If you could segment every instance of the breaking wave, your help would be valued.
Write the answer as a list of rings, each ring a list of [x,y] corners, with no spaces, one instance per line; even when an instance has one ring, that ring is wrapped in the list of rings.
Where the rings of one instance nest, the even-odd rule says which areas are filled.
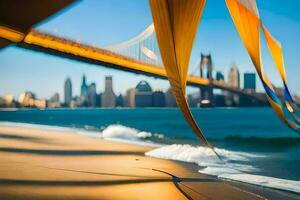
[[[110,140],[114,140],[123,142],[136,144],[139,145],[145,145],[157,147],[162,145],[153,142],[153,140],[162,140],[164,139],[164,135],[160,134],[147,132],[143,131],[139,131],[139,130],[121,125],[110,125],[104,129],[101,133],[102,138]]]
[[[147,157],[148,156],[159,158],[182,161],[187,162],[194,163],[200,166],[202,168],[198,172],[205,174],[217,176],[219,178],[238,181],[252,184],[261,186],[300,193],[300,181],[295,181],[264,176],[250,174],[252,173],[259,172],[259,169],[251,165],[250,165],[248,161],[252,161],[255,159],[262,159],[266,156],[262,154],[254,154],[242,152],[235,151],[231,151],[224,149],[219,148],[215,148],[215,151],[221,156],[223,161],[219,160],[212,151],[211,149],[202,146],[197,147],[189,145],[173,144],[174,145],[169,145],[158,148],[145,153]]]

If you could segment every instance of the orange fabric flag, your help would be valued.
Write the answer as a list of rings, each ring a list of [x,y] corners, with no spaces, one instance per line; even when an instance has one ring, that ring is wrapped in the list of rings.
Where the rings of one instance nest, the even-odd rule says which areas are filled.
[[[198,26],[206,1],[204,0],[150,0],[150,5],[157,38],[163,62],[174,96],[175,94],[176,101],[188,123],[194,132],[207,146],[212,147],[208,142],[196,122],[192,114],[186,99],[186,85],[189,62],[194,40]]]

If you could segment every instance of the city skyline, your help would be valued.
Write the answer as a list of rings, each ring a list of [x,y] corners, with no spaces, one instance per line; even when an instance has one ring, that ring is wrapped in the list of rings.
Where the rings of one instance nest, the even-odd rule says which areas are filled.
[[[176,102],[173,94],[170,88],[163,90],[156,88],[153,89],[147,81],[142,79],[135,85],[126,88],[126,92],[118,94],[115,93],[113,87],[113,77],[109,75],[104,78],[103,88],[97,91],[97,84],[93,81],[89,81],[84,73],[81,78],[80,93],[78,94],[73,94],[73,83],[70,77],[66,77],[62,86],[64,95],[60,95],[57,91],[48,98],[41,98],[35,93],[29,90],[23,92],[16,98],[9,95],[1,98],[0,95],[0,106],[9,107],[36,107],[40,108],[79,107],[105,107],[109,108],[118,107],[176,107]],[[223,91],[219,89],[212,90],[209,86],[192,93],[187,93],[187,99],[192,107],[210,107],[251,106],[267,106],[266,101],[254,101],[250,98],[241,94],[235,94],[228,91]],[[230,69],[226,75],[219,71],[212,73],[211,59],[211,55],[202,55],[203,62],[201,65],[201,77],[211,78],[218,81],[223,84],[226,84],[233,88],[240,88],[246,93],[254,94],[258,95],[258,98],[264,97],[264,93],[258,92],[256,90],[256,74],[247,72],[243,74],[240,74],[239,70],[234,63],[231,65]],[[281,90],[279,87],[278,92],[281,96]],[[245,77],[242,83],[241,81],[241,77]],[[299,102],[298,96],[296,101]]]
[[[105,82],[103,85],[103,80],[97,80],[99,81],[92,80],[88,80],[87,76],[83,73],[80,78],[80,81],[76,84],[75,85],[79,85],[78,89],[74,86],[74,82],[70,76],[67,76],[62,83],[62,87],[56,88],[54,93],[49,94],[49,97],[43,97],[38,94],[30,89],[27,89],[14,96],[9,93],[8,93],[4,95],[0,95],[0,97],[11,96],[13,96],[15,100],[19,99],[20,95],[24,93],[25,92],[32,92],[36,95],[35,96],[41,99],[51,99],[51,96],[52,98],[54,94],[59,94],[62,103],[70,101],[73,97],[80,96],[87,96],[88,91],[89,89],[89,85],[94,85],[95,87],[95,91],[96,93],[100,93],[104,91],[106,86],[105,87]],[[220,71],[215,71],[213,74],[213,78],[218,81],[222,81],[226,82],[230,84],[230,71],[227,73],[223,73]],[[121,95],[125,95],[130,88],[135,87],[139,83],[142,81],[140,80],[144,81],[149,82],[146,80],[140,79],[136,80],[136,84],[129,86],[125,88],[124,92],[116,93],[115,94],[116,96]],[[239,79],[234,81],[238,81],[238,88],[244,88],[244,79],[240,79],[242,78],[241,74],[239,74]],[[170,88],[169,86],[165,89],[160,88],[156,88],[153,90],[158,91],[162,91],[167,92]],[[200,90],[199,89],[199,88],[191,86],[189,86],[195,89],[191,91],[193,92],[187,92],[190,93],[194,93]],[[251,74],[255,76],[255,83],[257,82],[256,75],[254,72],[246,72],[243,74]],[[113,78],[113,76],[109,75],[103,78],[109,77]],[[115,91],[115,90],[112,84],[112,90]],[[218,78],[221,78],[218,76],[222,76],[222,80]],[[59,91],[59,90],[62,90],[61,95]],[[100,81],[100,84],[95,83]],[[73,92],[75,88],[76,93]],[[234,63],[231,67],[231,69],[234,65]],[[237,68],[238,72],[240,71]],[[161,81],[165,81],[167,80],[163,80]],[[232,86],[236,87],[236,85]],[[143,75],[140,76],[143,77]],[[98,87],[95,86],[98,85]],[[68,97],[65,96],[68,95]],[[257,89],[256,87],[255,90]],[[67,98],[68,100],[65,99]]]
[[[36,93],[42,98],[50,98],[59,84],[66,76],[70,76],[77,88],[81,75],[85,74],[99,86],[101,79],[108,75],[115,77],[117,87],[114,91],[118,94],[126,92],[126,84],[133,85],[137,83],[136,79],[145,79],[155,87],[167,90],[169,86],[167,81],[105,68],[82,63],[21,49],[11,46],[1,51],[0,56],[1,63],[0,86],[0,96],[11,94],[15,97],[27,88]],[[69,9],[46,22],[39,24],[36,28],[40,30],[68,37],[75,40],[102,47],[129,39],[136,35],[152,22],[148,1],[117,2],[121,7],[116,7],[109,1],[94,2],[90,1],[84,1],[76,4]],[[198,31],[190,63],[190,69],[194,71],[201,52],[206,53],[210,52],[213,58],[213,65],[216,70],[225,73],[234,61],[242,73],[255,70],[234,28],[224,3],[218,1],[208,1]],[[277,39],[284,44],[283,49],[285,56],[287,73],[291,90],[295,94],[300,94],[300,87],[297,83],[297,65],[300,61],[297,55],[299,51],[299,41],[296,36],[300,34],[299,17],[294,6],[287,4],[281,5],[278,0],[271,3],[260,0],[258,4],[262,17]],[[272,82],[277,86],[281,86],[281,82],[268,53],[265,45],[263,43],[263,60],[268,74]],[[225,38],[217,36],[218,30],[223,30]],[[42,86],[39,81],[49,86],[45,91]],[[262,91],[261,83],[257,80],[257,88]],[[63,92],[61,88],[58,92],[61,96]],[[74,94],[78,93],[80,89],[75,89]],[[197,89],[189,88],[188,91],[194,91]],[[217,9],[217,12],[209,12],[213,9]],[[285,29],[292,30],[286,33]],[[138,12],[130,12],[134,9]],[[282,5],[286,9],[281,9]],[[115,12],[110,12],[116,8]],[[280,20],[280,24],[275,23]],[[82,29],[87,30],[82,33]],[[109,20],[105,20],[109,16]]]

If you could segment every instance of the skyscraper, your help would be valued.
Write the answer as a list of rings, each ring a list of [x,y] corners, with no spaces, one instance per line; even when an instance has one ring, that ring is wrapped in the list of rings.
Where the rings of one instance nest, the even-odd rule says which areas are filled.
[[[139,82],[136,87],[135,101],[136,107],[152,107],[153,103],[152,102],[152,89],[148,83],[148,82],[145,81],[143,80]]]
[[[89,93],[88,96],[88,106],[91,107],[96,107],[96,100],[97,96],[96,89],[96,85],[95,83],[91,83],[88,88]]]
[[[232,87],[239,88],[240,88],[240,76],[237,66],[233,63],[228,74],[228,85]]]
[[[129,107],[135,107],[135,98],[136,90],[135,88],[131,88],[127,90],[126,93],[126,106]]]
[[[254,73],[244,73],[244,89],[248,90],[249,91],[255,91],[256,89],[256,74]]]
[[[85,107],[87,105],[88,97],[88,93],[89,93],[87,84],[86,83],[86,78],[84,74],[82,78],[81,91],[81,95],[80,95],[83,100],[83,103]]]
[[[228,74],[228,86],[236,88],[240,88],[240,75],[237,67],[235,63],[234,62],[231,66],[231,67]],[[225,101],[227,106],[238,106],[239,104],[239,95],[233,94],[229,92],[226,92],[226,94]]]
[[[105,76],[105,89],[102,95],[102,107],[115,107],[116,103],[116,97],[113,91],[112,84],[112,78],[111,76],[107,76],[106,78]]]
[[[64,101],[66,105],[66,106],[70,106],[70,102],[72,101],[72,83],[70,78],[67,78],[64,85]]]

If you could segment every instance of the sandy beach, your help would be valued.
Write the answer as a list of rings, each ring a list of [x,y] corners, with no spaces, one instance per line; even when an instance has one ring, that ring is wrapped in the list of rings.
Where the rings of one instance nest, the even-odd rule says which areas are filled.
[[[8,125],[0,125],[0,199],[131,199],[228,199],[232,200],[239,199],[300,199],[296,194],[230,181],[221,180],[211,176],[203,175],[198,172],[199,166],[192,164],[148,157],[143,154],[153,148],[121,143],[88,136],[80,134],[74,134],[56,130],[47,130],[29,127],[20,127]]]

